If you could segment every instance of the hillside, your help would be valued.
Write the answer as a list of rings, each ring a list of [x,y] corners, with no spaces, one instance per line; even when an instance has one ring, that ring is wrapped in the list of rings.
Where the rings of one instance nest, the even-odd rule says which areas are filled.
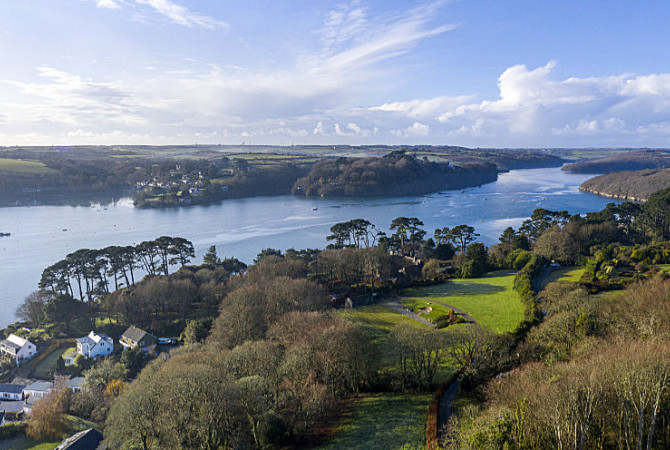
[[[599,174],[623,171],[626,170],[631,171],[649,169],[661,169],[670,168],[670,151],[666,150],[638,150],[627,152],[565,165],[562,170],[564,170],[576,173],[590,173]]]
[[[398,152],[394,152],[382,158],[349,158],[325,159],[315,164],[307,175],[297,180],[292,190],[294,194],[329,196],[390,196],[417,195],[447,189],[457,189],[479,185],[497,180],[497,169],[493,163],[468,163],[458,166],[443,163],[429,162],[427,158],[421,159]]]
[[[670,187],[670,169],[663,170],[649,170],[616,172],[602,175],[589,179],[580,185],[580,190],[608,197],[618,198],[635,201],[645,201],[651,194],[665,188]]]

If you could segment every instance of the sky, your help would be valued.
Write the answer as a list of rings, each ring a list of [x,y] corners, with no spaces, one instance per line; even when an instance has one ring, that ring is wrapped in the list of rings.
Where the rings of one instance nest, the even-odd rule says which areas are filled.
[[[670,147],[670,1],[583,0],[579,1],[495,0],[418,1],[383,0],[2,0],[0,7],[0,145],[227,144],[315,145],[423,144],[477,147]]]

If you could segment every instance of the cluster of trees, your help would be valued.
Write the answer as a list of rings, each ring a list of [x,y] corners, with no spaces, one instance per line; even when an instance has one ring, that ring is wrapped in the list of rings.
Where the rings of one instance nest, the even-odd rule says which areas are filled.
[[[113,283],[115,291],[122,286],[133,286],[135,282],[135,271],[139,270],[150,275],[168,275],[170,266],[177,264],[183,267],[195,256],[193,244],[185,238],[162,236],[152,241],[145,241],[135,246],[112,246],[101,249],[81,249],[67,255],[66,258],[44,269],[38,287],[54,295],[63,294],[89,301],[110,292],[110,279]],[[77,292],[73,287],[75,283]]]
[[[206,343],[187,345],[167,360],[159,359],[149,365],[112,406],[105,430],[107,442],[125,448],[221,448],[256,447],[308,441],[313,432],[311,427],[332,410],[338,398],[369,384],[374,366],[373,347],[365,331],[346,320],[324,312],[329,300],[320,286],[304,278],[305,262],[267,255],[243,276],[230,281],[230,291],[221,304],[221,309]]]
[[[350,158],[324,159],[314,164],[307,174],[296,181],[292,190],[293,194],[329,196],[383,196],[414,195],[438,191],[444,189],[456,189],[483,184],[497,179],[497,170],[495,164],[484,162],[462,163],[458,167],[448,164],[429,162],[426,158],[420,159],[400,151],[395,151],[381,158]]]

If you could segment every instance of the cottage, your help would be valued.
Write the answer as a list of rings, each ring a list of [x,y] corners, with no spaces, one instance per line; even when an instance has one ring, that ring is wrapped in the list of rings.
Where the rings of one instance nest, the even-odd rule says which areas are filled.
[[[24,385],[0,383],[0,400],[5,400],[18,401],[23,400],[23,390],[26,386]]]
[[[143,352],[154,353],[157,343],[157,338],[149,333],[134,326],[131,326],[125,331],[121,337],[120,342],[125,348],[133,349],[139,347]]]
[[[24,401],[0,401],[0,411],[4,412],[6,420],[17,420],[21,419],[24,413]]]
[[[89,358],[94,358],[111,354],[113,351],[113,339],[105,334],[98,334],[92,331],[87,336],[77,339],[77,353]]]
[[[14,334],[10,334],[8,338],[0,343],[0,354],[7,356],[16,361],[17,366],[18,365],[25,360],[32,358],[37,352],[36,346],[29,341]]]
[[[66,351],[62,356],[65,366],[70,366],[74,364],[76,358],[79,354],[76,348],[71,348]]]
[[[53,391],[53,383],[44,381],[36,381],[23,389],[23,395],[28,398],[35,399],[43,398]]]
[[[90,427],[89,429],[79,432],[64,440],[55,450],[89,450],[98,448],[103,439],[102,433]]]
[[[68,385],[68,386],[72,391],[74,393],[81,391],[83,387],[85,382],[85,378],[83,377],[74,377],[69,380]]]

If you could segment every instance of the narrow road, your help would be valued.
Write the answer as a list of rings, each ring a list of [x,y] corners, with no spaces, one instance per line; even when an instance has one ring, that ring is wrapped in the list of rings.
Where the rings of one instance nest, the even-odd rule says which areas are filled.
[[[449,419],[453,409],[453,404],[459,389],[458,377],[456,380],[450,384],[441,396],[438,407],[438,442],[441,448],[442,448]]]
[[[545,266],[543,271],[541,275],[534,279],[533,284],[533,288],[535,289],[536,293],[538,293],[542,290],[541,287],[542,282],[550,275],[552,271],[556,269],[556,267],[549,266]]]
[[[382,304],[388,307],[393,310],[410,318],[428,326],[434,328],[435,326],[433,323],[421,317],[407,308],[403,306],[397,301],[390,301],[388,302]]]

